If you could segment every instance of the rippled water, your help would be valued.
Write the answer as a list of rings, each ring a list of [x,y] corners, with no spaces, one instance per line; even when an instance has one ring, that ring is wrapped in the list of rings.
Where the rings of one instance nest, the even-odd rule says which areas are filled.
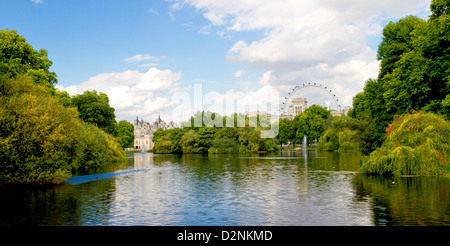
[[[9,185],[0,187],[0,195],[6,207],[0,212],[0,224],[61,225],[233,225],[243,226],[250,225],[446,225],[450,225],[450,203],[449,178],[436,177],[390,178],[358,174],[359,164],[359,155],[333,152],[310,151],[306,153],[290,151],[276,153],[245,155],[167,155],[137,154],[129,156],[128,162],[119,164],[74,177],[63,184],[43,187]]]

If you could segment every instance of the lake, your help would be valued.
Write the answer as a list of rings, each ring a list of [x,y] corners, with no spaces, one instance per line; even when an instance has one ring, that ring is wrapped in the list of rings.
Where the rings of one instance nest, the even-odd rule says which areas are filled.
[[[310,150],[306,151],[285,151],[259,154],[181,155],[131,154],[127,161],[96,170],[87,170],[59,185],[34,186],[30,185],[0,185],[0,196],[2,200],[2,208],[0,212],[0,225],[72,225],[83,226],[98,225],[121,226],[292,226],[374,226],[409,225],[413,226],[450,225],[450,177],[388,177],[363,175],[359,173],[360,158],[359,154]]]

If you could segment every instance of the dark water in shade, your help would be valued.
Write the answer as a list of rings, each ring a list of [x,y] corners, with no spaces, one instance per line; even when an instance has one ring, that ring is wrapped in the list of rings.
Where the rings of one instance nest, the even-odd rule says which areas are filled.
[[[62,184],[45,186],[11,185],[0,186],[2,205],[0,212],[0,225],[110,225],[115,226],[142,225],[231,226],[300,225],[324,226],[357,225],[381,226],[392,225],[450,225],[450,178],[438,177],[400,177],[394,178],[360,175],[359,170],[359,156],[355,154],[319,151],[298,152],[287,151],[277,153],[242,155],[167,155],[137,154],[129,156],[128,161],[73,177]]]

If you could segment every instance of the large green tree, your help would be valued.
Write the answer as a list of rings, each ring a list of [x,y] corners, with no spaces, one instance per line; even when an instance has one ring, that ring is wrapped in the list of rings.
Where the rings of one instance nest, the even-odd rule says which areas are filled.
[[[123,148],[132,148],[134,144],[134,128],[133,124],[125,120],[121,120],[117,125],[118,135],[118,140],[122,147]]]
[[[395,63],[400,60],[403,54],[408,52],[412,50],[412,41],[413,31],[420,26],[425,24],[425,21],[413,16],[408,16],[408,17],[401,19],[397,22],[391,22],[387,25],[385,27],[382,32],[383,36],[382,42],[379,45],[377,57],[380,62],[380,70],[378,78],[381,79],[387,74],[392,72],[395,68]]]
[[[312,105],[303,112],[294,117],[293,122],[294,129],[296,129],[296,139],[300,141],[303,139],[303,136],[307,136],[308,142],[317,141],[323,134],[326,129],[327,122],[331,115],[329,111],[324,107],[316,105]]]
[[[57,78],[56,73],[49,70],[52,63],[48,58],[48,54],[45,49],[41,49],[38,51],[34,50],[32,46],[26,42],[25,38],[17,33],[16,30],[10,30],[6,29],[4,30],[0,30],[0,73],[8,76],[14,78],[21,74],[26,74],[33,78],[34,82],[43,85],[53,91],[55,90],[54,86],[57,82]]]
[[[432,14],[427,22],[411,15],[397,21],[389,23],[383,30],[383,39],[379,46],[378,55],[380,62],[380,71],[377,79],[368,79],[363,92],[355,96],[353,103],[353,109],[349,116],[368,122],[368,126],[362,134],[364,141],[361,149],[364,154],[369,154],[383,143],[386,134],[385,130],[393,120],[394,116],[417,111],[426,111],[440,114],[449,119],[450,115],[450,19],[448,11],[450,0],[433,0],[430,7]]]
[[[278,143],[282,146],[284,144],[288,144],[295,136],[295,132],[292,127],[292,121],[286,118],[281,118],[279,121],[278,125],[279,127],[279,133],[277,136]]]
[[[101,92],[93,91],[86,91],[82,94],[79,94],[72,97],[72,106],[76,106],[78,109],[80,118],[84,121],[95,125],[106,132],[114,136],[117,136],[117,123],[115,119],[115,109],[109,105],[109,99],[107,94]]]

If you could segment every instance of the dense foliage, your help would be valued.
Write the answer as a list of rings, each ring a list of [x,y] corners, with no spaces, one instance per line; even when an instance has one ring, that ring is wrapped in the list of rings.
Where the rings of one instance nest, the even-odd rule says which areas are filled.
[[[126,156],[117,139],[110,134],[118,135],[115,120],[114,109],[109,106],[109,101],[106,95],[89,92],[71,98],[67,92],[58,91],[53,85],[57,82],[55,73],[49,70],[52,63],[48,58],[46,50],[35,51],[31,45],[27,44],[25,38],[17,34],[15,30],[0,30],[0,105],[0,170],[0,183],[10,182],[25,183],[53,183],[60,182],[71,176],[75,170],[88,167],[97,167],[113,161],[126,160]]]
[[[426,111],[442,115],[448,120],[450,116],[450,18],[448,11],[450,1],[440,0],[433,0],[431,6],[432,16],[426,21],[413,16],[408,16],[395,23],[391,22],[383,29],[383,40],[379,46],[378,57],[381,63],[380,71],[377,79],[369,79],[364,87],[364,91],[355,96],[353,103],[353,109],[349,116],[357,119],[366,121],[368,126],[363,133],[361,151],[366,155],[373,151],[383,143],[386,134],[385,130],[393,120],[395,116],[416,111]]]
[[[440,175],[448,169],[450,146],[448,142],[449,135],[450,103],[450,17],[448,11],[450,4],[449,0],[433,0],[430,7],[432,14],[427,21],[409,15],[395,23],[391,21],[383,30],[383,38],[378,50],[378,58],[380,62],[380,70],[377,78],[367,80],[363,91],[355,96],[353,100],[353,108],[349,113],[350,117],[338,117],[334,119],[331,126],[320,140],[318,145],[319,149],[346,151],[361,151],[363,155],[370,155],[365,157],[361,168],[362,172],[369,173],[401,175]]]
[[[326,130],[324,134],[320,139],[317,148],[323,150],[337,150],[345,152],[357,152],[363,144],[362,135],[365,130],[367,126],[366,122],[361,120],[355,119],[345,115],[342,116],[334,117],[331,124],[331,127]]]
[[[122,147],[123,148],[133,148],[134,146],[134,125],[131,123],[125,120],[121,120],[117,125],[117,134],[118,140]]]
[[[435,114],[422,112],[411,114],[405,114],[395,119],[393,123],[388,126],[386,138],[381,147],[372,152],[369,157],[365,157],[361,168],[362,172],[369,173],[385,174],[404,175],[440,175],[445,171],[450,161],[450,142],[448,141],[450,137],[450,122],[446,120],[441,116]]]
[[[57,77],[55,73],[50,71],[49,69],[52,63],[48,58],[48,54],[46,50],[42,49],[38,51],[34,50],[32,46],[27,43],[25,38],[17,33],[15,30],[10,30],[6,29],[4,30],[0,30],[0,74],[12,78],[14,78],[19,75],[26,74],[33,78],[35,82],[44,86],[53,92],[55,90],[54,86],[57,82]]]
[[[77,107],[79,113],[79,117],[84,121],[95,125],[106,132],[114,136],[118,135],[117,123],[115,119],[115,109],[109,105],[109,97],[104,93],[95,91],[86,91],[82,94],[77,95],[73,96],[69,102],[69,106]]]
[[[98,128],[79,119],[77,109],[64,107],[57,98],[41,85],[37,84],[28,76],[17,75],[15,79],[1,77],[0,82],[0,102],[1,106],[0,111],[0,182],[28,182],[36,183],[59,182],[71,176],[72,172],[79,168],[86,167],[97,167],[111,161],[125,160],[126,156],[115,139]]]
[[[242,127],[227,127],[226,122],[232,122],[236,123],[238,113],[228,117],[209,112],[199,112],[190,118],[190,127],[178,128],[165,130],[159,129],[154,134],[153,140],[154,144],[153,153],[246,153],[260,151],[274,151],[278,149],[273,142],[273,139],[269,139],[261,138],[261,130],[266,129],[259,126],[261,122],[267,120],[260,116],[250,117],[240,116],[243,121]],[[199,127],[195,127],[195,122],[198,122]],[[270,125],[267,121],[265,125]]]

